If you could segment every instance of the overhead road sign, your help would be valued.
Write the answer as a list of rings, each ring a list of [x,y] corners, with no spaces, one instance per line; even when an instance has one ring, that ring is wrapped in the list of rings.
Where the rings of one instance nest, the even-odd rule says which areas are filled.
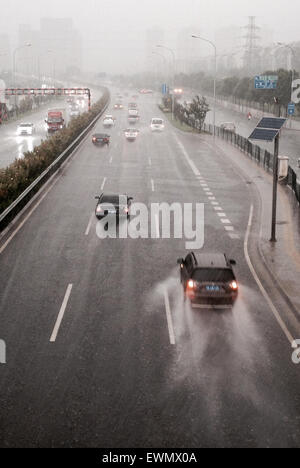
[[[89,88],[6,88],[5,93],[6,97],[11,96],[23,95],[28,96],[43,96],[50,95],[57,96],[84,95],[88,96],[88,107],[90,111],[91,105],[91,92]]]
[[[276,89],[277,87],[278,80],[278,76],[274,75],[259,75],[255,76],[255,89]]]

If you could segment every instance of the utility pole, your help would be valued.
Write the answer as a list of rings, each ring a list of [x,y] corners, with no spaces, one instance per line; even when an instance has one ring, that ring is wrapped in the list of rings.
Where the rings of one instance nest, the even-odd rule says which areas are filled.
[[[278,179],[278,166],[279,146],[279,132],[275,138],[274,147],[273,172],[273,191],[272,212],[272,222],[271,237],[270,242],[274,242],[273,243],[277,242],[276,235],[276,229],[277,207],[277,201]]]
[[[260,29],[256,24],[256,16],[249,16],[249,20],[248,25],[244,27],[246,33],[244,37],[245,41],[245,45],[244,46],[245,50],[244,57],[244,66],[250,74],[254,71],[255,67],[255,50],[257,50],[257,40],[261,37],[257,34]]]

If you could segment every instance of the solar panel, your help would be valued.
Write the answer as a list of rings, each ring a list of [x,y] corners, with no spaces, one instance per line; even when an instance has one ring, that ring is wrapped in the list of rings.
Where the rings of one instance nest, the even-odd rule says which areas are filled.
[[[286,119],[282,118],[262,118],[262,119],[257,126],[257,128],[272,129],[276,129],[280,130],[282,128],[286,121]]]
[[[277,130],[272,129],[268,129],[256,128],[252,133],[249,138],[249,140],[257,140],[268,141],[272,142],[277,135],[278,135],[279,131]]]

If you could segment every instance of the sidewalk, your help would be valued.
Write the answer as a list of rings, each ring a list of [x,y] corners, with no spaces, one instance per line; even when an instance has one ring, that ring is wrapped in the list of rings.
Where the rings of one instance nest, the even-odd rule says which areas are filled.
[[[261,201],[262,212],[261,221],[261,231],[259,239],[259,249],[268,269],[284,295],[300,318],[300,208],[291,190],[285,186],[278,185],[277,235],[277,243],[270,243],[271,231],[272,197],[273,175],[267,172],[239,150],[224,141],[217,138],[216,143],[217,148],[236,164],[247,176],[247,180],[257,188]],[[211,145],[213,143],[211,138],[203,136]]]

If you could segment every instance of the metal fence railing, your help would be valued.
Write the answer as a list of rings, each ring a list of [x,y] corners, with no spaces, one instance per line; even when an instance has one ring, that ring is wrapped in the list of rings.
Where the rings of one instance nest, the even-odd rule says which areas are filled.
[[[236,147],[237,147],[249,157],[254,160],[260,165],[268,172],[273,172],[273,154],[263,149],[257,145],[252,144],[248,139],[238,134],[231,132],[225,130],[219,127],[216,127],[216,136],[225,140],[229,143]],[[291,188],[294,193],[299,204],[300,202],[300,180],[297,179],[297,174],[289,165],[287,181],[287,185]],[[213,125],[204,124],[203,130],[213,135]]]

